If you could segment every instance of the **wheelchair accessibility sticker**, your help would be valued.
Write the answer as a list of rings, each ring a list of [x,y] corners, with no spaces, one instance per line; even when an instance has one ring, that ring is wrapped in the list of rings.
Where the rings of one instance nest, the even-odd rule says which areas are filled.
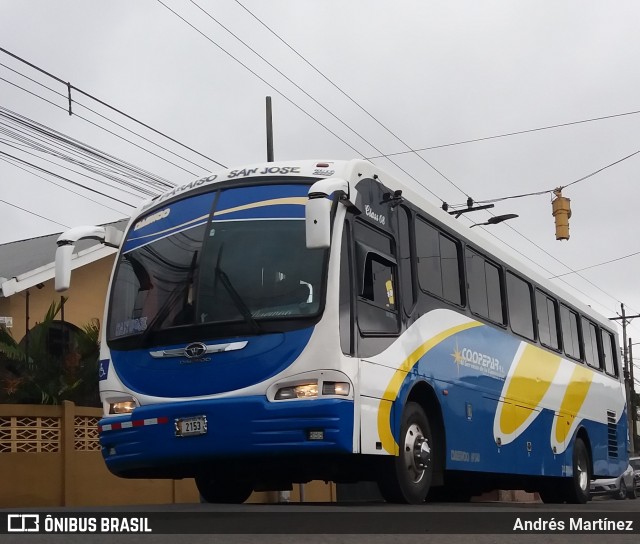
[[[99,362],[98,377],[99,381],[106,380],[107,376],[108,376],[109,364],[109,359],[105,359],[107,360],[100,360]]]

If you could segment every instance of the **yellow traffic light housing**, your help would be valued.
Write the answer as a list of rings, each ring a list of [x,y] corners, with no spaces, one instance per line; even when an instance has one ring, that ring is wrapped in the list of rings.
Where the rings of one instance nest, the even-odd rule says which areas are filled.
[[[570,199],[562,196],[561,189],[555,189],[554,194],[556,198],[552,202],[552,214],[555,220],[556,238],[558,240],[567,240],[570,238],[569,229],[569,219],[571,215]]]

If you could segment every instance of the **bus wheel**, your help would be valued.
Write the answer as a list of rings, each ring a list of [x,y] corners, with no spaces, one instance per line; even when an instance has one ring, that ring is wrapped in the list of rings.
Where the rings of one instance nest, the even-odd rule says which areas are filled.
[[[542,488],[538,492],[543,503],[548,504],[560,504],[565,502],[565,497],[562,491],[562,485],[559,489],[556,487],[558,484],[551,485],[549,484]]]
[[[431,488],[427,497],[427,502],[443,502],[466,503],[470,502],[473,494],[470,490],[450,485],[448,486]]]
[[[431,485],[433,473],[433,441],[429,422],[421,406],[413,401],[406,404],[402,419],[399,449],[399,456],[383,459],[384,463],[380,473],[378,483],[382,496],[387,502],[417,504],[424,502]]]
[[[584,504],[590,500],[590,482],[591,478],[590,457],[586,446],[581,438],[576,438],[573,450],[573,475],[569,483],[566,497],[567,503]]]
[[[618,491],[615,496],[615,499],[620,500],[625,500],[627,497],[627,488],[623,478],[622,480],[621,478],[620,487]]]
[[[209,503],[223,503],[240,504],[246,501],[253,491],[253,484],[250,482],[225,478],[217,478],[212,475],[211,474],[196,476],[195,481],[199,492],[203,500]]]

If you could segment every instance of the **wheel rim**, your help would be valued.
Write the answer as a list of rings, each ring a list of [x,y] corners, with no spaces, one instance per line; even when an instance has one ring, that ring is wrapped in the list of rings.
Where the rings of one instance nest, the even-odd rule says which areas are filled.
[[[587,491],[589,484],[588,472],[586,469],[586,461],[583,459],[579,459],[576,468],[578,475],[577,481],[580,488],[583,492]]]
[[[403,453],[404,463],[409,476],[413,483],[418,483],[423,479],[427,470],[431,464],[431,449],[428,440],[424,437],[423,432],[417,424],[413,423],[408,428],[405,436]]]

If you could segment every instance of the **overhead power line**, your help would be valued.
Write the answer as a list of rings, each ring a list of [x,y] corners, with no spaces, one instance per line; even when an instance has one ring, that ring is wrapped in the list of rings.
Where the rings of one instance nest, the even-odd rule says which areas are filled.
[[[410,149],[409,145],[347,93],[301,54],[278,34],[274,31],[261,19],[239,1],[235,0],[238,5],[242,8],[261,25],[326,81],[382,128],[391,135],[403,145]],[[375,145],[368,141],[358,132],[348,125],[283,73],[256,51],[239,38],[239,37],[198,5],[194,0],[189,1],[206,14],[244,45],[257,55],[265,62],[299,89],[307,96],[319,105],[350,130],[357,136],[362,139],[379,153],[383,153]],[[425,158],[416,153],[415,155],[439,175],[445,179],[462,193],[466,195],[466,193]],[[392,160],[387,156],[383,154],[379,158],[385,158],[438,199],[442,200],[427,187]]]
[[[0,155],[10,158],[18,162],[29,166],[37,170],[57,178],[68,182],[72,184],[110,199],[118,202],[129,207],[135,208],[135,206],[131,204],[102,192],[95,189],[89,188],[77,182],[48,170],[34,164],[2,151],[0,151]]]
[[[75,112],[74,116],[132,145],[143,151],[152,155],[159,159],[180,169],[190,174],[195,176],[196,174],[156,153],[101,125]],[[40,95],[21,86],[4,78],[0,77],[0,80],[5,82],[45,102],[46,102],[63,111],[67,111],[65,108],[52,101],[45,98]]]
[[[383,154],[376,156],[366,157],[367,159],[386,158],[394,156],[412,153],[425,160],[418,152],[423,151],[494,139],[553,129],[633,115],[640,114],[640,110],[603,116],[523,130],[485,137],[432,146],[424,148],[414,149],[366,109],[305,57],[265,23],[262,19],[257,16],[239,0],[234,1],[272,35],[303,61],[319,75],[381,127],[395,138],[409,150],[401,152]],[[488,203],[515,198],[545,194],[551,191],[541,191],[543,192],[532,193],[488,201],[476,202],[480,203]],[[575,181],[565,186],[571,185],[598,173],[596,172],[585,177]],[[461,193],[466,194],[466,192],[455,184],[453,184]],[[195,4],[194,0],[189,1]],[[617,162],[624,160],[628,157]]]
[[[5,134],[37,151],[66,160],[128,187],[133,188],[150,196],[155,195],[174,186],[167,180],[146,170],[53,129],[8,109],[0,106],[0,132]],[[82,162],[73,156],[83,158]]]
[[[18,164],[15,164],[10,158],[4,157],[0,157],[0,161],[1,160],[25,172],[29,173],[29,175],[37,177],[68,192],[70,192],[82,198],[95,203],[101,206],[117,212],[122,214],[123,212],[117,209],[107,205],[99,202],[89,197],[62,185],[57,183],[38,174]]]
[[[165,8],[235,61],[281,96],[287,101],[359,155],[364,157],[364,154],[287,96],[240,60],[171,8],[165,4],[162,0],[156,0]],[[364,138],[316,99],[303,89],[254,49],[252,48],[195,2],[190,0],[193,4],[237,40],[256,55],[263,61],[337,120],[359,138],[375,149],[379,151],[376,146]],[[443,200],[442,199],[410,173],[391,159],[387,159],[405,174],[421,186],[433,196],[439,200]],[[446,179],[446,176],[429,163],[427,164]],[[454,183],[447,179],[450,183]]]
[[[640,149],[599,169],[576,180],[561,186],[551,189],[528,193],[513,195],[484,200],[478,200],[473,202],[476,204],[482,204],[495,203],[507,200],[523,198],[533,196],[538,196],[552,193],[556,190],[562,190],[592,177],[605,170],[639,154],[640,154]],[[451,208],[458,208],[468,206],[465,202],[464,204],[452,204],[448,206]]]
[[[5,49],[0,46],[0,51],[4,53],[26,65],[66,86],[71,94],[71,90],[83,95],[92,100],[132,121],[186,149],[206,159],[223,168],[227,167],[225,165],[179,141],[130,115],[87,92],[58,77],[28,61]]]
[[[640,110],[563,123],[480,138],[451,143],[419,149],[413,149],[402,139],[362,106],[301,54],[277,33],[238,0],[234,1],[241,7],[254,19],[324,79],[379,125],[398,140],[401,144],[408,148],[408,151],[369,157],[367,159],[388,158],[392,156],[412,153],[425,160],[422,156],[417,152],[469,143],[506,137],[580,124],[638,114]],[[551,273],[527,255],[505,242],[488,229],[482,229],[493,237],[547,272]],[[507,226],[553,259],[567,268],[571,268],[523,235],[510,225]],[[495,200],[496,201],[551,193],[553,189],[525,195],[518,195]],[[438,170],[435,171],[462,193],[466,195],[467,193]],[[561,279],[565,283],[581,294],[592,300],[593,298],[567,282]],[[589,282],[613,300],[618,300],[590,282]],[[597,173],[597,172],[571,183],[573,184]],[[493,201],[481,201],[478,204],[495,202]]]
[[[569,272],[553,276],[550,279],[558,278],[575,273],[584,271],[616,262],[629,258],[633,256],[640,255],[640,251],[624,256],[612,259],[596,264],[585,267],[572,272]]]
[[[45,220],[63,227],[67,229],[70,228],[69,226],[61,223],[39,214],[21,207],[13,203],[0,199],[0,202],[12,207],[20,210],[29,214],[40,218]]]
[[[385,154],[384,157],[393,156],[432,150],[461,145],[514,136],[577,125],[611,119],[615,118],[640,114],[640,110],[627,112],[575,121],[522,130],[504,133],[490,136],[458,141],[449,143],[417,148],[399,152]],[[373,156],[368,159],[382,158],[384,156]]]
[[[292,100],[249,67],[239,59],[232,54],[179,14],[161,0],[157,0],[160,4],[173,14],[219,49],[233,60],[238,63],[260,80],[266,85],[292,105],[314,121],[360,156],[364,155],[336,133]]]
[[[507,223],[506,226],[534,246],[560,264],[570,270],[569,273],[551,276],[558,279],[576,291],[590,299],[596,301],[593,298],[577,288],[572,284],[562,278],[561,276],[572,274],[576,274],[583,280],[610,298],[620,303],[619,298],[612,295],[578,272],[582,270],[575,270],[521,233],[511,225]],[[588,175],[561,187],[561,189],[568,186],[584,180],[639,153],[640,151],[637,151],[603,167]],[[553,192],[553,189],[536,193],[530,193],[522,195],[515,195],[498,199],[481,201],[477,201],[476,204],[482,204],[496,202],[507,199],[544,194]],[[494,233],[486,229],[482,229],[521,255],[525,256],[529,260],[546,272],[552,274],[551,272],[526,255],[497,237]],[[453,208],[463,206],[463,204],[450,206]],[[629,309],[636,311],[632,308]]]
[[[552,255],[547,251],[543,248],[536,244],[531,240],[518,231],[510,225],[507,225],[508,227],[537,248],[548,256],[555,260],[555,261],[572,270],[570,267]],[[485,229],[486,233],[487,231],[499,241],[511,248],[511,249],[524,256],[525,258],[544,270],[549,273],[552,273],[540,266],[540,264],[532,259],[531,258],[515,248],[514,248],[499,238],[493,233]],[[274,32],[258,19],[265,27],[281,41],[287,45],[291,49],[307,63],[311,66],[319,73],[320,73],[315,67],[305,59],[283,40]],[[618,300],[614,297],[579,274],[578,275],[582,278],[589,283],[606,295],[608,297],[614,300]],[[466,195],[467,193],[455,184],[443,174],[437,170],[436,170],[442,177],[462,193]],[[592,297],[581,291],[562,279],[559,279],[571,287],[578,292],[582,294],[588,298],[594,300]],[[257,19],[249,10],[236,0],[236,2],[248,12],[255,18]],[[427,189],[432,195],[441,200],[440,198],[427,188]],[[401,141],[405,146],[410,147],[406,144],[398,137],[399,141]],[[619,114],[615,116],[628,115],[632,113],[628,113],[626,114]],[[413,180],[417,179],[409,174]],[[424,187],[422,183],[418,182],[418,183]],[[570,124],[579,124],[577,122]],[[406,170],[403,169],[404,172],[407,173]],[[185,20],[184,19],[178,15],[181,19]],[[195,4],[193,0],[190,1]],[[640,113],[640,112],[632,112],[635,113]],[[324,77],[324,74],[320,74]],[[408,152],[414,152],[412,150]],[[614,116],[608,116],[611,117],[616,117]],[[218,47],[222,49],[219,45]],[[533,130],[538,130],[537,128]],[[387,156],[385,154],[385,159]],[[161,4],[160,0],[158,0]]]
[[[624,161],[636,155],[640,154],[640,149],[622,158],[599,169],[585,176],[565,185],[560,187],[560,190],[570,186],[574,185],[587,179],[603,171]]]
[[[34,153],[20,149],[19,147],[6,142],[0,139],[1,143],[10,148],[15,149],[25,154],[41,160],[84,177],[111,188],[122,191],[139,199],[144,198],[139,195],[114,186],[93,176],[89,176],[71,168],[64,166],[45,158],[39,156]],[[88,190],[92,191],[94,190],[85,185],[78,183],[76,184]],[[145,191],[147,197],[155,196],[156,193]],[[13,156],[0,151],[0,153],[9,156]],[[27,163],[35,167],[37,167],[31,163]],[[20,160],[17,156],[13,158]],[[108,198],[114,198],[113,196]],[[109,196],[105,194],[104,196]]]
[[[87,110],[97,116],[105,120],[151,144],[205,171],[209,171],[209,169],[183,156],[129,128],[102,114],[79,101],[74,99],[73,104],[77,105]],[[32,78],[21,72],[10,67],[1,62],[0,65],[23,78],[63,98],[68,99],[66,95]],[[26,91],[41,99],[46,100],[42,97],[23,88],[15,85],[22,90]],[[51,101],[52,105],[64,110],[65,109]],[[12,84],[12,82],[0,77],[5,82]],[[85,118],[76,114],[76,116],[85,121]],[[192,175],[196,175],[188,170],[184,170]],[[141,148],[145,151],[149,151],[145,148]],[[103,128],[100,124],[96,126]]]
[[[447,179],[447,181],[448,181],[454,185],[454,186],[464,194],[467,194],[463,191],[458,187],[454,184],[453,184],[454,183],[450,181],[452,180],[448,180],[443,174],[439,172],[440,174],[441,175]],[[345,142],[344,141],[345,140],[343,140],[333,133],[334,135],[335,136],[339,138],[339,139],[343,141],[344,142],[342,143],[347,143]],[[62,83],[65,83],[63,81],[58,78],[55,78]],[[7,51],[2,49],[1,47],[0,50],[1,51],[9,53]],[[171,11],[174,11],[169,9],[171,8],[169,8],[165,5],[161,3],[163,2],[159,2],[166,7]],[[430,193],[437,197],[439,200],[443,200],[436,196],[434,193]],[[274,90],[280,94],[283,94],[278,92],[280,91],[278,91],[274,88]],[[269,85],[272,89],[273,87],[267,83],[267,85]],[[176,15],[182,19],[182,17],[180,17],[180,16],[176,14]],[[219,44],[215,44],[215,41],[214,43],[213,41],[214,45],[218,45]],[[184,21],[188,23],[186,24],[191,24],[186,21]],[[208,39],[209,39],[206,35],[205,37]],[[80,89],[76,89],[74,86],[74,89],[78,90]],[[350,147],[351,147],[348,143],[347,145]],[[354,151],[358,152],[358,151],[354,149]],[[415,180],[415,177],[414,179],[412,175],[411,177]],[[419,185],[423,185],[419,182],[417,182],[421,184]],[[267,82],[263,80],[265,83]],[[288,100],[286,97],[284,98]],[[198,29],[195,29],[195,26],[194,29],[196,30]],[[202,34],[199,30],[198,32],[200,32]],[[54,76],[53,76],[54,78],[56,77]],[[498,240],[500,240],[499,237]],[[549,254],[546,252],[545,252],[545,253]],[[189,25],[192,26],[194,25]],[[23,59],[18,59],[21,60]],[[413,151],[412,149],[411,152]],[[220,47],[219,45],[218,47]],[[14,56],[13,54],[12,56]],[[49,73],[48,75],[50,75]],[[255,75],[257,75],[256,73]],[[261,77],[260,79],[262,79]],[[322,124],[321,122],[320,124]],[[579,181],[578,179],[577,181]],[[514,228],[513,230],[515,230]],[[560,262],[559,260],[558,262]],[[561,264],[563,264],[562,262]],[[566,266],[565,264],[564,266]],[[610,296],[609,294],[608,296]],[[612,296],[611,298],[613,298]]]

